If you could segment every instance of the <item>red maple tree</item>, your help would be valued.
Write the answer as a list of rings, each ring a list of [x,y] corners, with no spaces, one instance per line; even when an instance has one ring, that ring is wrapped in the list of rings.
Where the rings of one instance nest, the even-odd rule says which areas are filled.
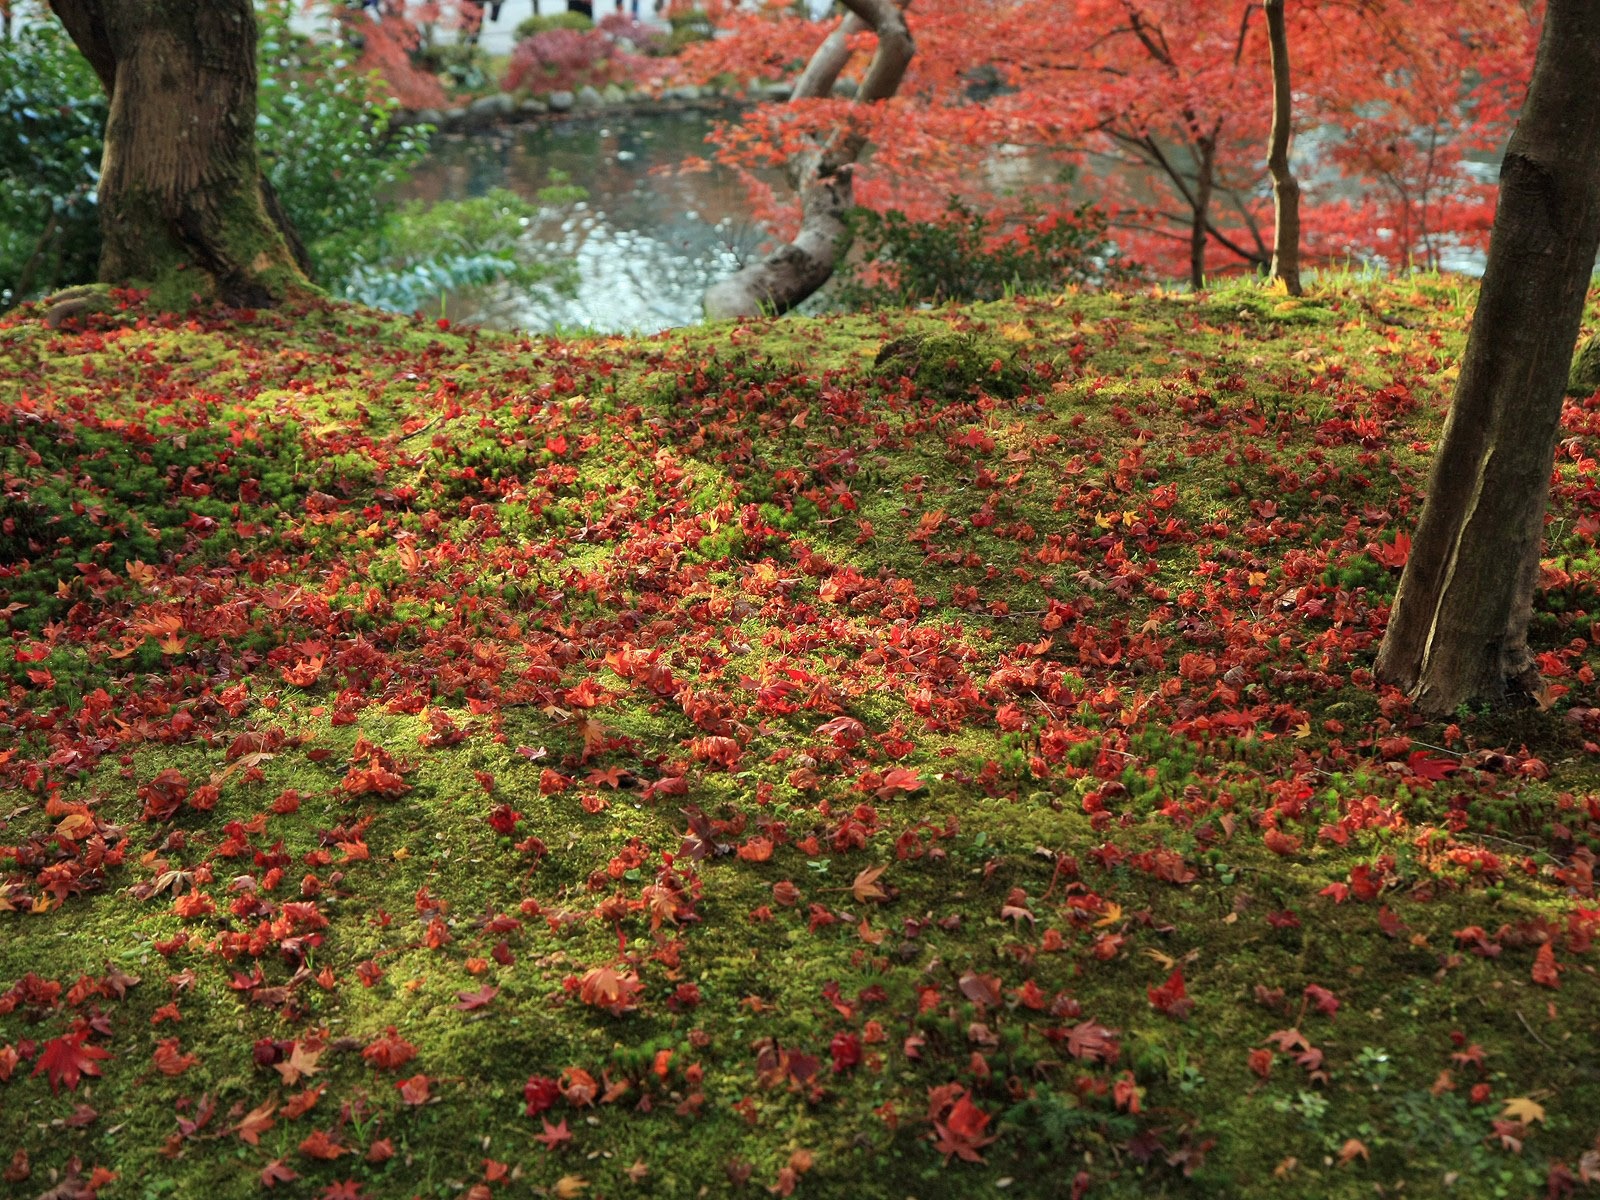
[[[1037,207],[1064,207],[1088,197],[1107,209],[1123,249],[1165,274],[1185,265],[1193,282],[1220,270],[1264,267],[1271,256],[1271,200],[1265,164],[1272,105],[1266,21],[1255,0],[1200,6],[1180,0],[955,0],[907,14],[917,51],[894,98],[858,106],[839,96],[756,106],[715,134],[718,158],[746,175],[756,216],[785,238],[796,226],[787,198],[754,175],[842,128],[869,138],[873,150],[855,176],[856,202],[932,220],[954,195],[1004,213],[1022,195]],[[1287,37],[1300,52],[1294,65],[1295,123],[1307,195],[1303,235],[1311,259],[1378,258],[1392,266],[1438,266],[1453,245],[1477,247],[1488,230],[1493,189],[1466,169],[1469,158],[1501,143],[1528,76],[1543,9],[1473,1],[1395,6],[1364,0],[1340,5],[1305,1],[1286,5]],[[687,78],[790,79],[826,31],[777,4],[756,11],[719,3],[708,8],[719,37],[687,48],[679,63]],[[854,58],[843,74],[860,71],[874,38],[859,33],[848,39]]]

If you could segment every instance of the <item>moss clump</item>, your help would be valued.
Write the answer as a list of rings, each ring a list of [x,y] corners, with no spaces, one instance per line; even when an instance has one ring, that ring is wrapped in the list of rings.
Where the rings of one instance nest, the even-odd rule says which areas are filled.
[[[1581,345],[1571,365],[1567,390],[1571,396],[1588,396],[1600,389],[1600,336],[1591,336]]]
[[[1003,343],[966,333],[938,332],[897,338],[883,344],[874,361],[878,373],[887,379],[907,376],[913,379],[922,391],[946,398],[958,398],[979,390],[1007,398],[1019,395],[1026,381],[1027,372],[1017,361],[1014,351]]]

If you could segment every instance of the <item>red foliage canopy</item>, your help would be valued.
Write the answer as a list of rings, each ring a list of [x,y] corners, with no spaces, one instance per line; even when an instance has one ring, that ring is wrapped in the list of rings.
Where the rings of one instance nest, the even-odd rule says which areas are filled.
[[[1126,250],[1158,268],[1177,261],[1199,208],[1209,236],[1208,269],[1263,263],[1270,254],[1270,192],[1264,166],[1272,103],[1266,31],[1259,4],[1244,0],[1210,6],[1172,0],[953,0],[909,14],[917,53],[896,98],[864,109],[836,99],[758,106],[718,131],[719,156],[749,178],[759,215],[786,233],[793,216],[749,171],[784,160],[813,132],[849,123],[865,128],[875,148],[856,185],[859,202],[925,219],[938,215],[951,195],[1002,207],[1020,192],[1041,206],[1091,197],[1108,209]],[[1354,256],[1435,267],[1452,245],[1479,245],[1492,217],[1491,188],[1464,169],[1473,156],[1499,149],[1528,78],[1543,9],[1478,1],[1386,5],[1367,0],[1336,4],[1304,1],[1287,6],[1308,253],[1325,261]],[[689,48],[680,62],[684,76],[705,81],[723,73],[768,80],[791,78],[826,31],[783,5],[751,11],[718,3],[710,10],[720,36]],[[1196,183],[1207,169],[1215,189],[1210,204],[1200,204]],[[852,65],[859,69],[873,42],[863,34]]]

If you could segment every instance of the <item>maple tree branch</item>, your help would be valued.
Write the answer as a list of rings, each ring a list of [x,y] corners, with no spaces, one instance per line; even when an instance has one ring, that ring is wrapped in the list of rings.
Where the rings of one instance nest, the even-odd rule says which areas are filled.
[[[1240,64],[1244,48],[1251,14],[1257,6],[1253,0],[1249,0],[1244,7],[1233,57],[1233,64],[1236,68]]]
[[[799,193],[802,216],[800,229],[793,240],[706,290],[704,305],[707,316],[713,319],[788,311],[828,280],[848,238],[846,215],[853,206],[853,164],[868,141],[856,122],[845,122],[789,159],[789,175]],[[847,39],[859,29],[870,29],[876,36],[876,50],[855,95],[856,106],[888,100],[897,90],[916,49],[897,0],[843,0],[850,14],[833,29],[811,59],[790,100],[816,99],[829,92],[850,55]]]
[[[849,37],[868,28],[867,24],[853,12],[847,14],[817,48],[790,94],[793,99],[826,97],[852,54],[848,44]]]
[[[895,94],[914,53],[914,45],[900,6],[892,0],[841,0],[854,16],[873,30],[877,39],[877,48],[855,97],[858,103],[869,103],[890,98]]]
[[[1231,186],[1220,189],[1232,207],[1238,212],[1257,247],[1260,261],[1266,261],[1270,256],[1270,250],[1266,245],[1255,216],[1244,203],[1240,190]]]
[[[1104,125],[1101,130],[1125,145],[1146,150],[1148,157],[1143,160],[1160,168],[1167,176],[1191,210],[1190,217],[1163,213],[1157,214],[1176,223],[1192,224],[1196,201],[1183,173],[1172,162],[1151,135],[1147,134],[1137,137]],[[1219,244],[1245,261],[1258,265],[1267,261],[1269,257],[1264,247],[1260,253],[1251,252],[1220,231],[1207,216],[1205,223],[1206,233]],[[1250,227],[1253,237],[1259,244],[1261,240],[1251,221]],[[1235,190],[1224,188],[1225,193],[1236,197]],[[1213,138],[1220,127],[1220,121],[1213,131]]]
[[[1140,13],[1129,0],[1124,0],[1124,6],[1130,17],[1131,29],[1152,57],[1175,74],[1177,69],[1164,37],[1159,27],[1154,28],[1152,37],[1151,30]]]

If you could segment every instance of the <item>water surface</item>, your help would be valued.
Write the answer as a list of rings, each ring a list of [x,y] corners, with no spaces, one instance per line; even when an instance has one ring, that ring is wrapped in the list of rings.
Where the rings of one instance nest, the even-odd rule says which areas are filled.
[[[520,295],[505,289],[487,296],[451,297],[449,315],[497,327],[539,331],[579,327],[611,332],[654,331],[699,320],[705,286],[736,269],[761,241],[761,232],[748,218],[744,191],[731,173],[710,163],[705,139],[715,115],[707,111],[688,111],[644,114],[608,114],[508,127],[488,133],[437,138],[430,157],[418,170],[403,196],[434,201],[475,196],[501,186],[530,199],[562,176],[588,192],[588,199],[574,207],[547,211],[529,232],[536,251],[553,259],[575,259],[580,279],[576,296],[568,298]],[[686,161],[704,162],[706,170],[677,170]]]

